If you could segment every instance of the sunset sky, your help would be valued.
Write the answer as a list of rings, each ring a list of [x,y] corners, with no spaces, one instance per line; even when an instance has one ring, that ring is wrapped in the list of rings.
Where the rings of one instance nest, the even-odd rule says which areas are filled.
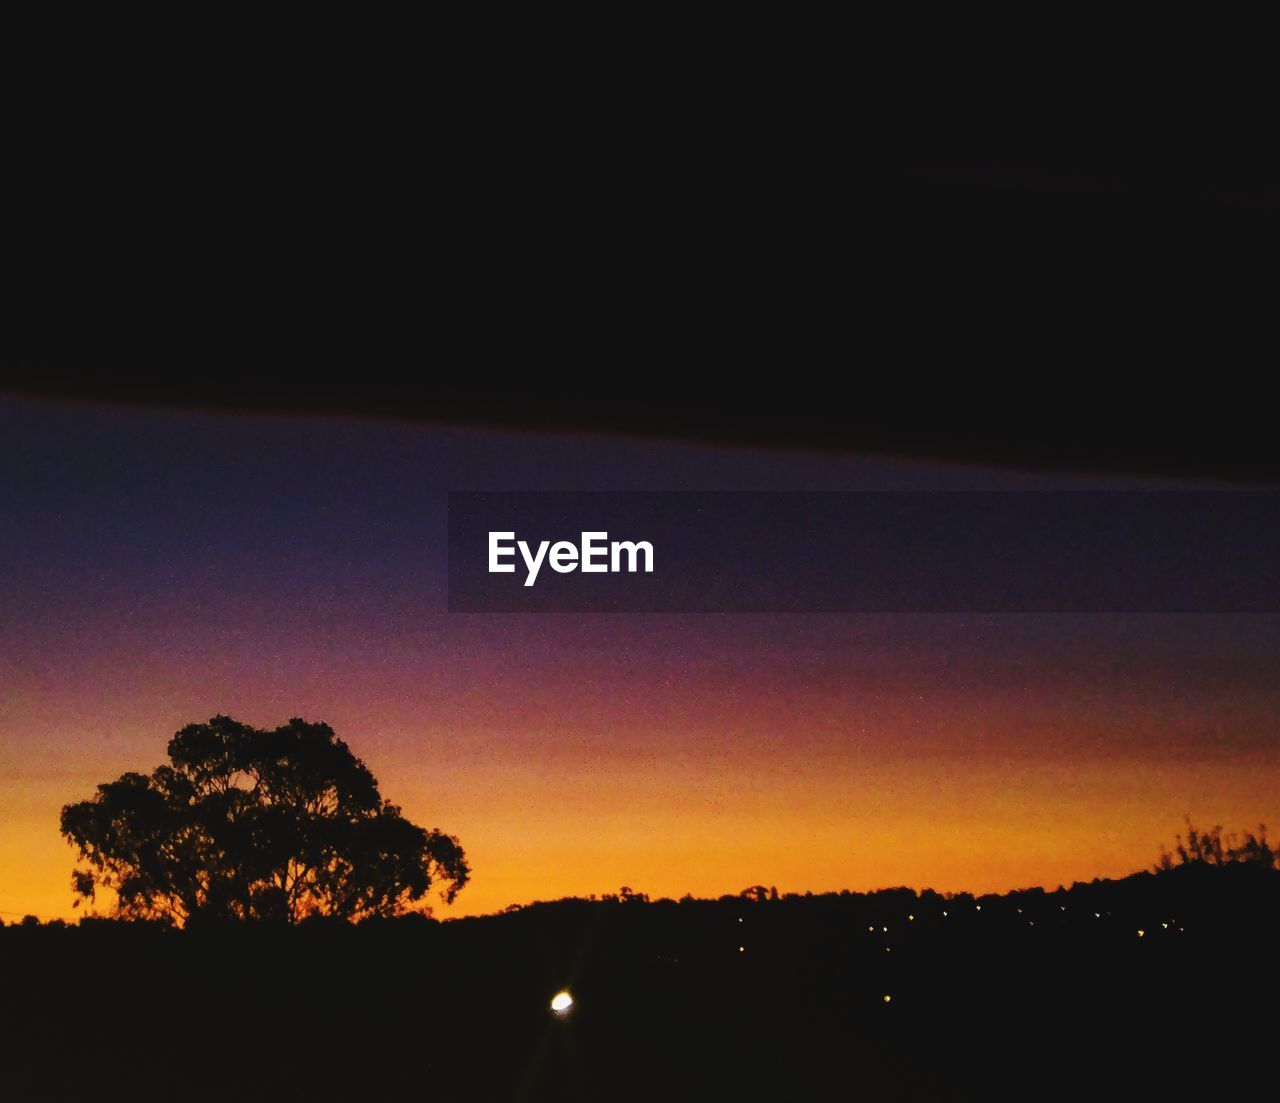
[[[448,490],[774,490],[1116,488],[1155,484],[945,468],[904,461],[357,421],[154,411],[11,400],[0,401],[0,918],[71,915],[73,853],[58,835],[58,810],[126,770],[152,770],[176,728],[221,713],[270,728],[294,716],[330,722],[412,820],[459,835],[474,868],[473,881],[440,917],[494,911],[509,904],[632,887],[655,896],[717,895],[760,883],[791,891],[892,886],[983,891],[1111,876],[1150,866],[1190,813],[1198,823],[1250,829],[1280,813],[1280,617],[1269,615],[688,615],[450,614],[445,611],[445,497]]]

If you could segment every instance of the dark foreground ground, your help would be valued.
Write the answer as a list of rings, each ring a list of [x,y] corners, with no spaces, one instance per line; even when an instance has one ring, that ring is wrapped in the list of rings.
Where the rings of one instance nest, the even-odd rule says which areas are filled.
[[[171,932],[113,923],[0,929],[0,1092],[10,1099],[447,1099],[452,1100],[805,1099],[1239,1099],[1274,1090],[1279,968],[1280,873],[1239,866],[1182,868],[1058,892],[950,899],[895,890],[869,895],[684,902],[560,902],[484,919],[444,923],[413,920],[345,927]],[[548,1001],[566,987],[576,1003],[563,1019],[550,1013]]]

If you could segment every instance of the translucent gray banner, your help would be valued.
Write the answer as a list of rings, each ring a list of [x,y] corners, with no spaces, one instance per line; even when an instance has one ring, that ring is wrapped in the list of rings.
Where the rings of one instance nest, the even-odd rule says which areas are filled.
[[[1280,494],[1270,491],[1221,492],[507,493],[458,492],[449,495],[449,610],[459,612],[1254,612],[1280,612]]]

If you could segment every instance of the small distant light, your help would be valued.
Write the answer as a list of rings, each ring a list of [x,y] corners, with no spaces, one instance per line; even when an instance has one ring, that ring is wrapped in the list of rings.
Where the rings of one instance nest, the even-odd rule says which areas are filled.
[[[892,947],[886,946],[885,948],[886,952],[891,952]]]
[[[1066,908],[1065,904],[1064,906],[1060,906],[1060,910],[1065,912]]]
[[[1167,930],[1169,925],[1167,922],[1162,922],[1162,928]]]
[[[1030,927],[1034,927],[1035,925],[1034,921],[1029,921],[1029,925]]]
[[[884,1003],[886,1004],[890,1003],[892,998],[890,994],[885,994],[882,998]]]
[[[744,921],[742,917],[741,916],[736,920],[740,923],[742,923]]]
[[[1095,919],[1099,919],[1100,917],[1100,913],[1095,912],[1094,915]]]
[[[553,1012],[562,1016],[568,1013],[574,1002],[570,994],[566,991],[561,991],[555,995],[551,1001],[550,1007]]]
[[[888,928],[889,927],[885,926],[881,929],[887,934]]]
[[[976,909],[977,911],[981,911],[981,905],[976,905]]]
[[[1022,914],[1022,911],[1024,911],[1020,908],[1017,909],[1018,914]]]
[[[875,929],[875,927],[873,926],[869,926],[868,930],[870,931],[868,932],[874,933]]]
[[[947,917],[948,913],[945,909],[944,911],[943,909],[942,914],[943,917]]]
[[[1146,931],[1142,929],[1137,929],[1137,936],[1140,938],[1144,937]]]
[[[914,916],[913,914],[909,914],[907,918],[908,918],[909,922],[914,920]]]
[[[740,953],[746,952],[745,951],[745,947],[740,945],[738,949]]]

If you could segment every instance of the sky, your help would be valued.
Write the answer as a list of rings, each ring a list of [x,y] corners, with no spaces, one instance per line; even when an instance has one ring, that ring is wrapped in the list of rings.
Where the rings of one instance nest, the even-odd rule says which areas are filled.
[[[329,722],[374,771],[383,793],[416,822],[460,836],[475,873],[445,917],[491,912],[517,902],[615,891],[624,884],[654,896],[717,895],[760,883],[795,892],[899,886],[982,892],[1116,876],[1151,866],[1190,813],[1198,824],[1250,829],[1280,813],[1280,616],[1191,614],[467,614],[446,612],[446,492],[453,490],[771,490],[1145,488],[1158,485],[1096,476],[1050,476],[801,451],[759,451],[585,435],[541,435],[387,422],[205,413],[0,399],[0,918],[71,916],[73,852],[58,834],[59,809],[127,770],[153,770],[177,728],[222,713],[269,728],[296,716]]]

